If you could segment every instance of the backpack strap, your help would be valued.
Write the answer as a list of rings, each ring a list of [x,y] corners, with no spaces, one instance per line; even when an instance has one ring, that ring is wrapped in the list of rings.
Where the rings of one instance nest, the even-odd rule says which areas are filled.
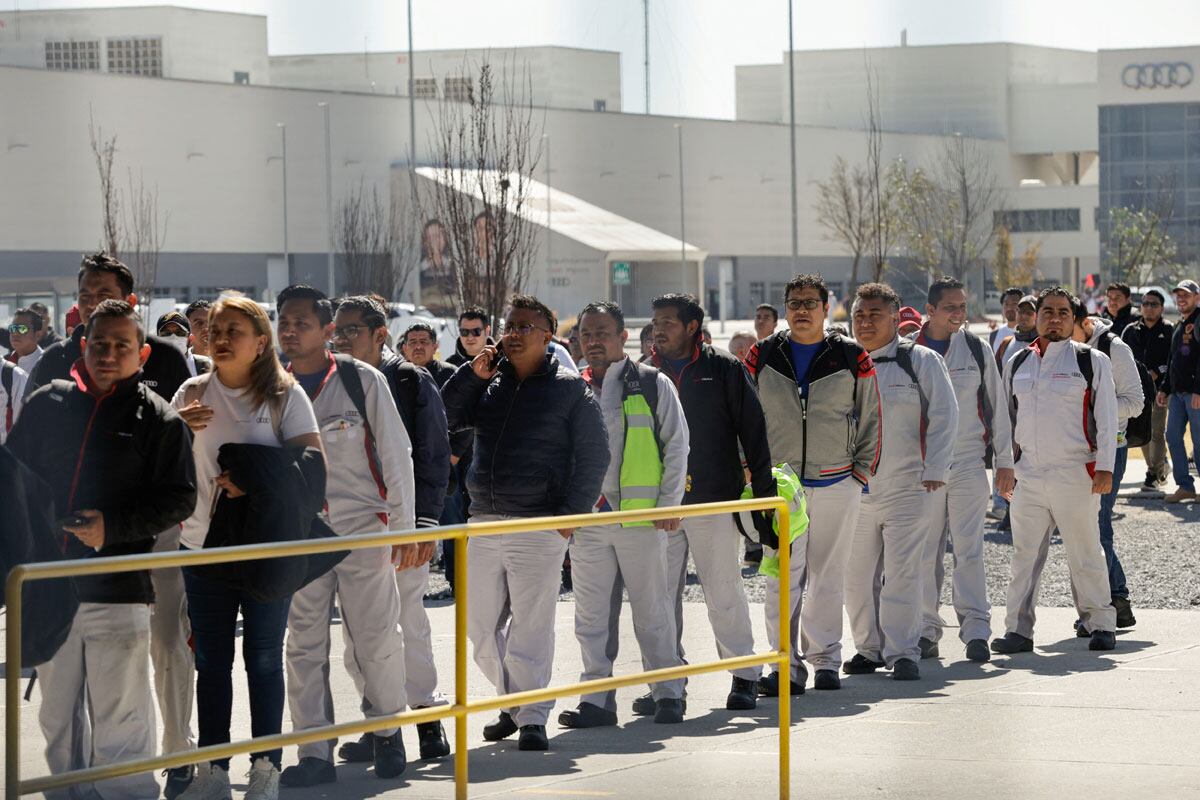
[[[1012,359],[1012,367],[1009,373],[1009,378],[1006,387],[1006,394],[1008,401],[1011,428],[1015,433],[1017,417],[1018,402],[1012,388],[1012,379],[1032,352],[1028,347],[1018,352]],[[1015,447],[1014,440],[1014,462],[1020,459],[1019,448]]]
[[[1087,385],[1084,402],[1086,411],[1086,417],[1084,423],[1084,433],[1093,451],[1096,449],[1096,432],[1097,428],[1095,418],[1095,395],[1093,381],[1093,368],[1090,351],[1092,348],[1086,346],[1082,348],[1076,348],[1075,353],[1078,369],[1085,379]],[[1107,337],[1102,335],[1101,342],[1105,341]]]
[[[657,413],[659,396],[658,392],[657,377],[660,371],[653,367],[636,362],[630,359],[622,375],[623,389],[623,398],[632,395],[642,395],[651,409],[652,423],[655,440],[661,456],[663,450],[660,435]]]
[[[363,421],[366,438],[367,457],[372,474],[381,490],[385,491],[386,487],[382,479],[382,470],[378,455],[377,444],[366,408],[365,391],[354,359],[347,355],[335,354],[334,358],[338,374],[343,386]]]
[[[976,336],[969,331],[964,330],[964,338],[980,372],[980,378],[978,392],[978,408],[984,425],[986,441],[985,443],[988,453],[987,461],[991,462],[990,455],[992,451],[993,434],[992,423],[994,411],[986,385],[985,359],[983,342]]]
[[[0,361],[0,383],[3,387],[6,397],[5,422],[5,433],[10,432],[13,426],[14,409],[13,390],[15,371],[13,365],[6,361]]]
[[[906,373],[918,389],[921,411],[921,432],[922,450],[924,450],[924,444],[925,434],[928,423],[928,413],[929,403],[915,370],[912,359],[913,348],[916,346],[914,342],[905,338],[900,338],[897,343],[896,355],[892,357],[881,357],[873,360],[877,364],[894,362]]]

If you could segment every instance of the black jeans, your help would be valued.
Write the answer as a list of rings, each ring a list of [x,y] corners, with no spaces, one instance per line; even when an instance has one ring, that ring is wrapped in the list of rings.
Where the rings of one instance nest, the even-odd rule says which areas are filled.
[[[183,572],[194,645],[197,676],[196,703],[198,722],[198,747],[230,742],[231,715],[233,702],[232,673],[238,612],[243,617],[242,650],[248,682],[252,737],[281,733],[285,694],[283,659],[283,645],[291,597],[267,603],[251,601],[221,582],[206,577],[194,568],[184,568]],[[250,753],[251,762],[260,757],[267,757],[278,769],[281,765],[282,749]],[[228,770],[230,758],[211,762]]]

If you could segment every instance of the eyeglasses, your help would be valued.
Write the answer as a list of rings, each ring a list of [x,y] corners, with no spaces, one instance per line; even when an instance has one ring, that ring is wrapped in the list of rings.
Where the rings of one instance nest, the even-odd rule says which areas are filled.
[[[8,326],[9,333],[15,335],[26,335],[32,332],[32,328],[30,325],[17,323],[13,323]]]
[[[354,324],[335,328],[333,335],[333,339],[343,339],[347,341],[351,341],[357,338],[362,331],[366,330],[365,326]]]
[[[480,337],[483,333],[483,327],[477,327],[471,328],[459,327],[459,335],[462,337]]]
[[[524,324],[522,325],[510,325],[505,327],[505,335],[508,336],[514,335],[523,337],[532,334],[536,329],[537,331],[550,332],[546,329],[530,324]]]
[[[808,298],[806,299],[791,299],[786,302],[786,307],[790,310],[794,311],[803,309],[810,311],[815,310],[823,304],[821,300]]]
[[[1158,302],[1148,302],[1144,301],[1141,303],[1141,307],[1146,308],[1161,308],[1162,304]]]

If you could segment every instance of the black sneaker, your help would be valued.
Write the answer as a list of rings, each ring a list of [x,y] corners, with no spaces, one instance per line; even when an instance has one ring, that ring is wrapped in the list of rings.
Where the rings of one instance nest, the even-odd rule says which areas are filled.
[[[727,697],[726,710],[754,710],[757,706],[757,696],[758,690],[757,681],[743,679],[733,676],[730,691]]]
[[[850,675],[858,675],[873,674],[877,669],[882,669],[886,666],[884,662],[870,659],[862,655],[856,653],[850,660],[843,663],[842,669],[845,674]]]
[[[651,693],[640,696],[633,701],[632,708],[633,713],[638,716],[651,716],[657,714],[657,704]],[[686,714],[687,706],[686,691],[682,701],[682,712]]]
[[[302,757],[298,764],[284,769],[280,775],[280,785],[293,788],[309,787],[322,784],[336,782],[337,778],[336,769],[332,763],[316,757]]]
[[[779,697],[779,672],[773,672],[761,678],[758,682],[758,693],[760,697]],[[790,679],[790,696],[800,696],[805,694],[805,684],[792,679]]]
[[[920,656],[921,660],[933,659],[939,657],[939,647],[938,642],[929,639],[925,637],[919,637]]]
[[[680,699],[670,698],[664,698],[656,701],[656,709],[653,721],[657,724],[675,724],[682,723],[684,719],[684,701]]]
[[[1001,654],[1012,654],[1020,652],[1033,652],[1033,640],[1020,635],[1014,632],[1008,632],[1002,637],[994,639],[991,644],[991,650],[996,653]]]
[[[166,777],[164,792],[165,800],[173,800],[186,790],[193,780],[195,769],[194,764],[181,767],[164,770],[162,774]]]
[[[1129,628],[1136,625],[1136,620],[1129,599],[1125,597],[1113,596],[1112,603],[1116,610],[1116,626],[1119,628]]]
[[[417,729],[420,757],[421,761],[427,761],[439,759],[448,756],[451,751],[441,720],[433,722],[418,724]]]
[[[828,669],[820,669],[815,672],[814,679],[813,688],[817,690],[840,690],[841,686],[840,679],[836,670]]]
[[[377,778],[390,779],[396,778],[403,774],[407,765],[406,753],[399,729],[393,735],[385,737],[376,735],[375,740],[374,759],[374,771]]]
[[[747,548],[743,560],[743,565],[747,567],[758,567],[761,563],[763,555],[763,551],[761,547],[754,549]]]
[[[362,734],[359,740],[345,742],[339,748],[337,754],[344,761],[352,763],[372,762],[374,755],[374,743],[375,735],[370,732]]]
[[[518,742],[518,749],[524,751],[544,751],[548,750],[548,739],[546,733],[545,725],[527,725],[520,728],[520,734]]]
[[[1091,634],[1089,646],[1089,650],[1096,651],[1110,651],[1115,649],[1116,645],[1115,633],[1111,631],[1096,630]]]
[[[968,642],[966,648],[966,656],[968,660],[978,663],[986,663],[990,661],[990,654],[988,644],[985,639],[973,639]]]
[[[900,681],[915,681],[920,679],[920,674],[918,664],[912,660],[907,658],[900,658],[895,661],[892,668],[892,674],[893,680]]]
[[[483,732],[483,736],[485,740],[490,742],[499,741],[508,737],[517,732],[518,727],[510,715],[506,712],[501,711],[496,721],[484,726]]]
[[[610,711],[591,703],[581,702],[576,709],[568,709],[560,713],[558,721],[561,726],[567,728],[587,728],[613,726],[617,725],[617,716],[615,711]]]

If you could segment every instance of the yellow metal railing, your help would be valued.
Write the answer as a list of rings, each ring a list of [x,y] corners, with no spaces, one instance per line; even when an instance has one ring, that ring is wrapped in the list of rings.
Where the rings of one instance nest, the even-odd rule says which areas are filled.
[[[790,525],[786,500],[776,497],[631,511],[519,519],[422,529],[415,532],[384,532],[323,539],[19,565],[10,571],[6,585],[6,796],[11,798],[94,781],[198,763],[248,753],[450,718],[455,720],[455,779],[457,800],[467,799],[468,775],[467,717],[471,714],[699,674],[770,664],[779,664],[781,702],[778,706],[779,744],[779,798],[789,797],[789,754],[790,696],[787,689],[790,674],[789,547],[780,549],[779,614],[779,651],[681,666],[509,694],[472,702],[467,700],[467,543],[470,538],[543,530],[574,529],[591,525],[694,517],[774,508],[785,541]],[[453,538],[455,545],[455,644],[455,704],[239,741],[21,781],[20,777],[20,742],[22,586],[35,580],[245,561],[359,549]]]

